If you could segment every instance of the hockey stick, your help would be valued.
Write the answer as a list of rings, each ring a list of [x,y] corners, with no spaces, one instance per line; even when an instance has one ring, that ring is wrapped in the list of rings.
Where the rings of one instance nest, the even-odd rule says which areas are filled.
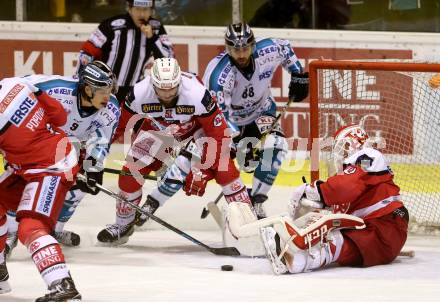
[[[203,208],[201,215],[201,219],[205,219],[209,214],[211,209],[217,213],[220,213],[220,211],[217,205],[217,204],[223,196],[223,195],[224,194],[220,193],[214,202],[209,202],[206,207]],[[282,110],[277,116],[269,128],[265,133],[270,133],[276,126],[276,125],[281,118],[285,113],[290,105],[294,100],[293,101],[293,98],[288,101]],[[261,146],[261,142],[264,140],[265,134],[258,142],[255,148],[253,149],[259,149]],[[221,227],[221,217],[217,216],[213,216],[219,226]]]
[[[127,171],[120,170],[109,168],[104,168],[103,171],[107,173],[115,174],[125,176],[131,176],[135,177],[133,174]],[[178,180],[172,179],[166,179],[165,182],[171,184],[182,184],[182,182]],[[156,180],[157,182],[157,178],[153,176],[149,175],[145,175],[141,176],[145,179],[150,180]]]
[[[404,250],[400,251],[400,252],[398,256],[407,257],[411,258],[415,257],[415,251],[413,250]]]
[[[209,206],[211,204],[217,205],[217,204],[221,199],[223,197],[223,193],[221,192],[217,197],[214,202],[209,202],[207,206],[208,207],[204,207],[201,214],[201,219],[205,219],[208,215],[210,213]]]
[[[172,231],[178,234],[192,242],[204,248],[212,253],[216,255],[239,256],[240,254],[236,248],[232,247],[228,247],[218,248],[209,246],[198,240],[188,234],[173,226],[156,216],[143,209],[137,205],[129,201],[110,190],[97,183],[96,186],[101,191],[110,196],[127,204],[134,209],[139,212],[147,216],[151,219]],[[87,182],[87,178],[81,174],[77,174],[77,177],[83,181]]]

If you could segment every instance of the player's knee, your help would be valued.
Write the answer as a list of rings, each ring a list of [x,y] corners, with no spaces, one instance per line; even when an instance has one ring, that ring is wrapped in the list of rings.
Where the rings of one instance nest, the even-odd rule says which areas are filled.
[[[20,220],[18,230],[18,238],[22,244],[26,246],[33,241],[38,238],[42,236],[50,234],[51,230],[49,226],[40,220],[38,219],[25,217]]]

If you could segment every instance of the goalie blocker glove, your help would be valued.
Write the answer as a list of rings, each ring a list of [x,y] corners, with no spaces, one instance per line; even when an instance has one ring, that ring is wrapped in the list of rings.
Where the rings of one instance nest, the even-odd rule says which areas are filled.
[[[289,91],[288,95],[289,99],[291,99],[295,102],[300,102],[304,100],[308,95],[309,91],[309,76],[308,72],[300,74],[301,73],[292,73],[291,76],[291,80],[289,86]]]

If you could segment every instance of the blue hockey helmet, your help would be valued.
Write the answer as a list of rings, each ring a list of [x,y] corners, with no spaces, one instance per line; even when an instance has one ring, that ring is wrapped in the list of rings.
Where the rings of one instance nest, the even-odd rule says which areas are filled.
[[[79,79],[79,85],[83,86],[87,85],[94,89],[111,88],[112,93],[117,93],[117,85],[116,78],[110,67],[108,65],[101,61],[96,60],[88,64],[82,68],[78,75]]]

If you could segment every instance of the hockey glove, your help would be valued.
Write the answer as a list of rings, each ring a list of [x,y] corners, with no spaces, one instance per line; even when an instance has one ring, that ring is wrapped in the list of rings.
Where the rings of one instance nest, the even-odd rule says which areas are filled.
[[[324,202],[321,201],[321,197],[316,186],[317,182],[316,181],[314,186],[307,184],[303,184],[297,187],[294,191],[288,204],[288,210],[291,216],[295,218],[296,213],[301,206],[318,209],[323,209],[325,206]]]
[[[309,75],[307,71],[306,73],[298,74],[300,73],[295,73],[291,74],[291,80],[289,86],[289,93],[288,95],[289,99],[293,99],[294,102],[300,102],[305,99],[308,95],[309,91]]]
[[[188,196],[192,195],[203,196],[205,192],[206,186],[209,180],[213,179],[214,177],[213,173],[209,170],[199,170],[194,168],[193,167],[188,175],[187,175],[183,189]]]
[[[85,182],[81,180],[77,179],[75,187],[79,189],[83,192],[88,193],[96,196],[99,192],[99,188],[96,186],[97,184],[102,185],[103,181],[103,175],[104,171],[101,166],[97,164],[96,160],[92,157],[88,157],[84,162],[84,168],[85,174],[87,181]]]

